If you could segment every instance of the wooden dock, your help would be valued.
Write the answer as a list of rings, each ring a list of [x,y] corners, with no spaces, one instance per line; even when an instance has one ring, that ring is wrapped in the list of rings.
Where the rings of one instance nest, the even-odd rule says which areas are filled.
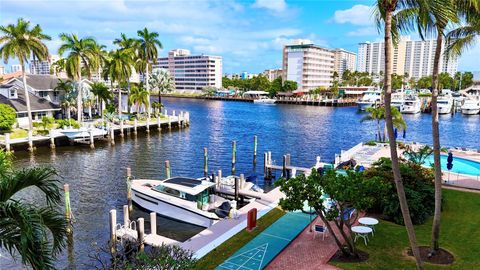
[[[109,141],[112,145],[115,144],[115,136],[123,137],[126,134],[137,134],[138,131],[149,133],[152,128],[161,131],[163,127],[169,130],[175,127],[180,129],[189,126],[190,122],[190,116],[188,112],[181,112],[177,114],[173,109],[171,116],[165,109],[165,113],[162,118],[158,117],[153,119],[148,119],[144,122],[139,122],[135,119],[133,124],[126,124],[125,120],[115,123],[107,123],[105,128],[107,133],[100,136],[91,134],[88,136],[71,140],[61,132],[61,129],[51,129],[48,136],[42,135],[33,136],[30,131],[27,138],[20,138],[10,139],[10,134],[5,134],[5,139],[0,142],[0,147],[4,148],[8,151],[15,150],[25,150],[34,151],[37,146],[49,146],[54,149],[57,145],[84,144],[88,144],[92,149],[96,140]]]

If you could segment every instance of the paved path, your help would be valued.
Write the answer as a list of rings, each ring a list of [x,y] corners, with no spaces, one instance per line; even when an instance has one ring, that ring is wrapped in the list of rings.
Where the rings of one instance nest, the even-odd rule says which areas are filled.
[[[289,212],[283,216],[236,252],[215,269],[220,270],[259,270],[264,268],[279,253],[309,225],[310,221],[309,215],[299,212]],[[283,268],[287,270],[292,268]]]

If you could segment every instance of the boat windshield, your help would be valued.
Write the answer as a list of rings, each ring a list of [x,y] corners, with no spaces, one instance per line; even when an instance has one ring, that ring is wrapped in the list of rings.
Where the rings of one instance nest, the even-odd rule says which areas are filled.
[[[448,104],[448,101],[442,101],[444,100],[441,101],[437,101],[437,104]]]
[[[197,201],[197,196],[192,195],[175,189],[161,185],[155,185],[157,186],[153,187],[153,190],[169,195],[183,199],[190,201]]]

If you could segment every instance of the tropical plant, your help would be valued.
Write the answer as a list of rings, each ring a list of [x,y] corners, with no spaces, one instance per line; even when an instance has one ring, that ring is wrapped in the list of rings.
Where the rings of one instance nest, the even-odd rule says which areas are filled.
[[[414,163],[419,165],[423,165],[428,157],[432,154],[433,150],[427,145],[426,145],[422,147],[417,150],[413,149],[411,146],[407,145],[405,150],[403,154],[407,160]]]
[[[94,39],[90,37],[79,39],[76,34],[69,34],[63,33],[59,35],[62,43],[57,52],[61,55],[68,51],[66,59],[66,70],[68,77],[76,82],[75,86],[77,94],[77,121],[82,123],[83,111],[83,96],[81,84],[82,76],[82,65],[90,78],[91,68],[95,61],[95,56],[94,47],[96,43]]]
[[[95,69],[97,73],[96,75],[97,77],[97,82],[98,82],[102,79],[101,72],[102,67],[105,63],[108,52],[104,49],[107,49],[105,45],[98,44],[96,41],[92,46],[92,52],[93,56],[91,65],[93,69]]]
[[[377,134],[376,136],[380,142],[381,141],[386,142],[386,126],[385,115],[386,117],[384,105],[379,107],[371,107],[366,110],[369,114],[364,116],[361,120],[361,122],[370,121],[375,121],[377,124]],[[398,129],[405,130],[407,127],[402,115],[396,107],[392,107],[392,118],[393,126]],[[382,140],[382,133],[381,122],[384,121],[383,136]]]
[[[149,78],[149,82],[152,87],[157,91],[158,95],[158,102],[161,103],[161,94],[164,93],[170,92],[174,90],[175,86],[174,80],[167,70],[161,69],[157,69],[152,72],[152,73]]]
[[[65,58],[61,58],[53,63],[52,64],[50,68],[50,74],[57,76],[58,76],[58,74],[65,71],[66,69],[66,60]]]
[[[43,168],[39,167],[25,169],[18,171],[13,170],[11,166],[11,156],[0,149],[0,247],[10,253],[13,258],[20,254],[22,264],[27,265],[35,269],[54,269],[54,260],[65,245],[67,232],[67,224],[63,214],[58,211],[61,201],[61,195],[58,185],[57,174],[55,170],[47,167]],[[44,197],[47,205],[42,207],[39,203],[28,203],[24,200],[19,199],[24,190],[32,188],[38,189]]]
[[[80,128],[80,124],[76,121],[73,119],[60,119],[56,121],[58,126],[58,128],[62,129],[65,128],[73,127],[74,128]]]
[[[111,83],[118,82],[119,84],[124,83],[128,83],[130,77],[132,73],[133,65],[133,51],[130,49],[118,49],[110,52],[104,71],[104,78],[110,78]],[[118,114],[120,119],[122,113],[122,91],[121,87],[118,87]]]
[[[77,93],[75,91],[72,81],[59,79],[56,86],[55,85],[54,91],[64,91],[64,94],[60,102],[60,105],[66,114],[67,118],[70,118],[71,114],[71,110],[76,104],[76,97]]]
[[[145,108],[149,108],[150,102],[150,94],[147,90],[136,86],[131,88],[131,92],[129,96],[129,104],[134,105],[136,106],[137,116],[141,113],[141,107],[144,106]],[[147,116],[148,118],[148,114],[147,112]]]
[[[0,104],[0,133],[10,132],[13,126],[16,122],[16,112],[14,108],[9,105],[5,104]]]
[[[154,111],[154,113],[156,116],[160,116],[161,114],[161,110],[164,106],[163,104],[158,102],[159,101],[155,101],[153,102],[152,103],[152,107]]]
[[[90,85],[92,94],[97,97],[97,101],[100,112],[103,117],[103,111],[105,108],[105,106],[113,101],[113,94],[110,90],[104,83],[99,82],[95,82]]]
[[[392,116],[392,108],[391,103],[392,89],[391,78],[393,71],[393,43],[392,32],[396,33],[395,24],[392,29],[392,19],[394,14],[398,8],[408,7],[414,1],[402,0],[377,0],[375,11],[377,24],[379,28],[383,25],[384,31],[385,55],[384,94],[385,104],[385,118],[387,131],[389,139],[390,152],[392,163],[392,169],[399,202],[411,249],[415,259],[417,269],[423,269],[423,265],[420,254],[412,221],[400,172],[400,168],[398,156]]]
[[[139,57],[144,63],[144,70],[142,66],[141,71],[145,73],[145,77],[146,90],[149,94],[150,90],[149,83],[148,77],[149,79],[149,70],[151,67],[151,63],[155,64],[157,60],[158,56],[158,49],[163,49],[162,43],[158,40],[159,34],[156,32],[149,32],[146,27],[142,30],[137,31],[139,47]],[[146,108],[148,116],[150,112],[149,104]]]
[[[4,45],[0,49],[0,54],[6,64],[10,58],[17,58],[21,66],[23,84],[25,95],[25,101],[27,109],[27,113],[29,122],[29,130],[33,131],[33,124],[30,101],[29,92],[27,88],[26,75],[26,68],[25,66],[31,56],[35,56],[39,60],[45,60],[48,56],[48,48],[43,42],[43,40],[49,40],[50,37],[42,33],[42,29],[38,24],[32,28],[30,28],[30,22],[23,19],[24,18],[19,18],[16,24],[10,24],[6,26],[0,26],[0,44]]]
[[[56,120],[52,117],[48,116],[45,116],[41,119],[43,130],[46,130],[52,127],[53,127],[53,125],[55,121]]]

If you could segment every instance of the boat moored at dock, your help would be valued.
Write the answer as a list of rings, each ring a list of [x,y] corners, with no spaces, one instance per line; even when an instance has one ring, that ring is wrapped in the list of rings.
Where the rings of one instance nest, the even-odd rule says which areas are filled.
[[[448,114],[452,113],[453,105],[454,100],[453,99],[452,95],[448,94],[444,95],[442,95],[438,97],[437,103],[438,113],[441,114]]]
[[[372,91],[368,91],[364,92],[363,96],[357,101],[357,105],[359,110],[364,111],[368,108],[372,107],[376,107],[380,105],[381,101],[381,91],[379,90],[374,90]]]
[[[461,106],[461,110],[462,114],[469,115],[475,115],[480,113],[480,99],[476,98],[470,98],[465,100],[463,105]]]
[[[275,99],[269,98],[269,93],[264,91],[248,91],[243,94],[244,99],[245,98],[252,98],[254,103],[263,104],[273,104],[277,101]]]
[[[400,112],[406,114],[416,114],[421,112],[421,101],[417,94],[410,94],[405,96],[404,102],[401,108]]]

